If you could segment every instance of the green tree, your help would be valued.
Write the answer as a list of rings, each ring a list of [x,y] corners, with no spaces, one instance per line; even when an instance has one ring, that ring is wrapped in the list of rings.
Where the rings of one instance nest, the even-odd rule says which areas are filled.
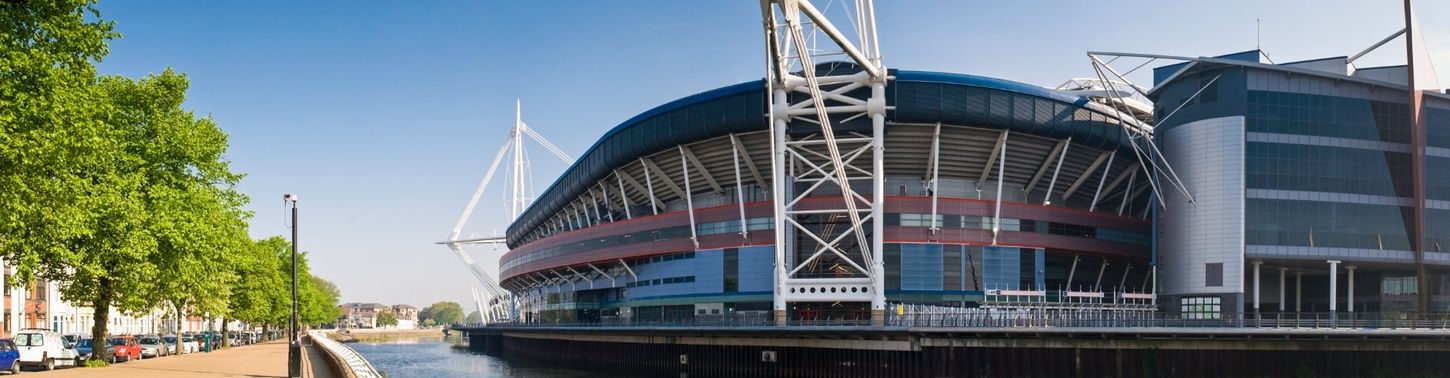
[[[274,261],[275,257],[266,243],[279,243],[286,249],[285,242],[278,237],[268,239],[249,241],[244,249],[235,258],[233,269],[239,280],[233,285],[228,302],[230,317],[250,324],[263,325],[273,324],[272,314],[281,310],[272,307],[279,304],[271,299],[279,293],[290,293],[290,288],[284,285],[282,275]]]
[[[148,237],[130,232],[138,227],[137,200],[112,201],[132,192],[140,184],[137,178],[109,174],[114,166],[124,161],[115,157],[124,147],[115,141],[115,132],[104,119],[110,107],[97,90],[94,64],[107,54],[106,41],[119,36],[112,31],[113,23],[101,19],[91,0],[38,0],[21,2],[0,1],[0,257],[17,268],[14,276],[5,283],[14,286],[23,285],[39,275],[65,282],[68,264],[87,254],[108,251],[124,256],[134,256],[152,244]],[[79,272],[93,267],[76,267]]]
[[[106,41],[118,37],[109,21],[101,20],[91,0],[39,0],[22,2],[0,1],[0,257],[17,268],[15,284],[28,282],[46,265],[60,265],[77,254],[74,244],[97,233],[95,225],[107,215],[93,211],[108,193],[93,190],[103,182],[93,178],[87,168],[110,163],[110,154],[118,148],[106,138],[108,127],[99,117],[106,112],[106,104],[97,100],[94,65],[108,53]]]
[[[310,276],[314,286],[331,297],[334,298],[340,298],[340,291],[335,284],[330,281],[314,275],[315,276]]]
[[[241,177],[230,172],[221,156],[226,150],[226,135],[209,120],[181,109],[188,83],[185,77],[170,71],[138,80],[115,77],[96,78],[93,64],[107,53],[106,40],[117,37],[110,22],[102,19],[90,0],[0,1],[0,138],[0,256],[18,266],[14,284],[24,284],[37,276],[59,283],[65,300],[88,303],[95,309],[93,337],[103,340],[111,308],[133,314],[145,313],[168,300],[180,311],[226,314],[232,274],[224,268],[231,253],[244,246],[246,213],[238,209],[247,200],[232,188]]]
[[[419,320],[433,320],[433,323],[439,325],[449,325],[461,323],[464,319],[464,314],[461,305],[455,302],[447,301],[442,301],[433,304],[419,311]]]
[[[329,282],[311,275],[307,265],[306,254],[299,256],[299,287],[300,305],[299,323],[314,326],[322,324],[335,323],[341,314],[339,307],[338,297],[323,287],[319,287],[319,282]]]
[[[376,320],[376,327],[395,327],[398,323],[398,319],[392,311],[382,311],[378,316]]]
[[[466,317],[464,323],[467,324],[476,324],[482,322],[482,318],[481,313],[475,310],[469,313]]]
[[[115,183],[103,189],[108,200],[98,210],[112,217],[94,227],[100,233],[72,244],[78,253],[63,264],[42,264],[43,276],[66,283],[61,286],[64,299],[90,303],[95,310],[93,336],[100,340],[106,333],[109,311],[112,307],[129,314],[143,314],[164,303],[170,303],[179,317],[192,313],[225,316],[232,283],[236,280],[230,260],[247,246],[245,198],[233,188],[242,176],[232,173],[222,157],[226,150],[226,136],[214,122],[181,109],[189,83],[183,75],[170,70],[138,80],[115,77],[103,77],[97,85],[111,109],[106,117],[111,143],[121,147],[110,164],[91,168],[94,180]]]
[[[245,278],[238,290],[255,291],[256,295],[246,294],[250,310],[246,313],[247,321],[264,325],[269,331],[273,327],[284,327],[289,326],[292,308],[292,256],[290,243],[278,235],[254,242],[255,253],[267,263],[259,265],[258,271],[252,273],[257,279]],[[312,325],[335,322],[340,315],[338,298],[325,287],[332,285],[325,280],[311,275],[306,252],[299,252],[297,262],[299,324]]]

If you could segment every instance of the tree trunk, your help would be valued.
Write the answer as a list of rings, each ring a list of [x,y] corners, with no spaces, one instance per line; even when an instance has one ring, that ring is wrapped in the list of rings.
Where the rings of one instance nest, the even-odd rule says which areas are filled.
[[[98,288],[97,295],[91,304],[93,309],[93,326],[91,331],[93,343],[93,352],[90,360],[109,361],[112,357],[114,349],[109,350],[105,347],[109,342],[106,338],[110,306],[112,297],[111,284],[108,278],[103,277],[98,279]]]
[[[178,355],[181,355],[186,353],[185,343],[183,339],[182,323],[183,321],[181,307],[178,303],[174,302],[173,303],[176,318],[175,325],[176,347],[174,352]]]
[[[222,324],[220,333],[221,335],[221,347],[224,349],[231,347],[229,338],[229,334],[227,322],[224,316],[221,316],[220,319]]]

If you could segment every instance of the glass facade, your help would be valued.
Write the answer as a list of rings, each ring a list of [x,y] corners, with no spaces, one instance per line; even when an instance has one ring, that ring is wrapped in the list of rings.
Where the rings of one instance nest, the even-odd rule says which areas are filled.
[[[979,292],[992,289],[1022,289],[1043,288],[1045,253],[1042,249],[1013,247],[895,243],[886,245],[888,290],[913,291],[956,291]]]
[[[1000,218],[998,227],[1000,231],[1029,232],[1057,235],[1073,236],[1142,245],[1150,245],[1152,236],[1148,233],[1101,227],[1097,227],[1056,222],[1007,218]],[[938,228],[958,228],[988,230],[993,229],[993,217],[937,214],[934,223]],[[933,225],[931,214],[900,213],[887,213],[886,218],[886,226],[919,227],[929,227]]]
[[[1307,192],[1368,195],[1397,198],[1407,201],[1414,195],[1412,156],[1408,153],[1349,147],[1329,139],[1310,144],[1248,142],[1245,153],[1246,188]],[[1325,197],[1294,199],[1255,198],[1251,195],[1245,202],[1246,245],[1261,245],[1400,250],[1412,250],[1413,207],[1384,204],[1352,203],[1345,196],[1330,196],[1335,201],[1325,201]],[[1402,144],[1411,143],[1406,106],[1402,104],[1330,96],[1264,91],[1247,91],[1247,132],[1255,132],[1364,140]]]
[[[1364,194],[1371,195],[1408,197],[1413,195],[1411,154],[1360,149],[1307,145],[1249,142],[1246,147],[1246,184],[1247,188]]]
[[[1243,316],[1248,308],[1258,308],[1261,293],[1265,310],[1325,312],[1336,302],[1341,313],[1352,303],[1357,311],[1372,312],[1450,311],[1450,282],[1443,276],[1444,252],[1450,252],[1450,102],[1441,95],[1424,95],[1424,137],[1415,135],[1407,90],[1375,78],[1354,78],[1307,66],[1330,63],[1293,64],[1302,70],[1275,69],[1257,50],[1224,57],[1214,64],[1164,66],[1154,70],[1158,86],[1152,94],[1160,121],[1154,132],[1160,139],[1180,127],[1191,127],[1193,139],[1161,144],[1165,150],[1219,153],[1223,161],[1176,168],[1205,194],[1193,205],[1204,219],[1187,217],[1170,206],[1156,221],[1160,227],[1191,218],[1193,228],[1163,233],[1167,240],[1185,240],[1174,233],[1190,233],[1197,245],[1162,243],[1158,251],[1160,267],[1164,310],[1190,318],[1214,319],[1221,316]],[[1296,294],[1288,298],[1274,294],[1285,292],[1277,280],[1251,281],[1261,270],[1269,277],[1292,272],[1303,279],[1285,283]],[[1241,227],[1243,244],[1210,249],[1194,248],[1211,237],[1236,238]],[[1417,238],[1424,238],[1424,255],[1416,255]],[[1427,149],[1418,152],[1413,146],[1422,139]],[[1417,154],[1424,154],[1423,166],[1416,166]],[[1218,80],[1205,90],[1205,78]],[[1416,187],[1417,175],[1422,175],[1424,187]],[[1418,194],[1424,194],[1425,203],[1415,203]],[[1416,224],[1418,212],[1423,212],[1423,224]],[[1228,230],[1211,229],[1225,223]]]
[[[1411,250],[1410,230],[1407,226],[1412,224],[1413,209],[1409,207],[1370,205],[1349,203],[1259,199],[1246,199],[1246,245],[1264,245],[1401,250]]]
[[[1285,92],[1255,91],[1247,92],[1247,131],[1357,139],[1407,144],[1411,142],[1407,106],[1402,104],[1351,98]]]

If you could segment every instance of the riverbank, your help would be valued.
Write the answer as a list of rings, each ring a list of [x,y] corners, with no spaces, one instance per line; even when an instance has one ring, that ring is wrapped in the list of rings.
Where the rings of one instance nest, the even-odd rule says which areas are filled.
[[[341,333],[335,330],[327,332],[328,337],[341,342],[357,342],[380,343],[391,342],[401,340],[440,341],[444,340],[443,330],[439,328],[402,330],[394,329],[352,329],[345,333]]]

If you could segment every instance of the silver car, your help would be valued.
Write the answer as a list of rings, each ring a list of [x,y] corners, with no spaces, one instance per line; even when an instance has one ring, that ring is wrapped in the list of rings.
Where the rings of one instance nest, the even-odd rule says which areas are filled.
[[[166,356],[171,354],[167,344],[159,337],[155,335],[142,335],[136,339],[141,348],[141,354],[143,358],[150,358]]]

